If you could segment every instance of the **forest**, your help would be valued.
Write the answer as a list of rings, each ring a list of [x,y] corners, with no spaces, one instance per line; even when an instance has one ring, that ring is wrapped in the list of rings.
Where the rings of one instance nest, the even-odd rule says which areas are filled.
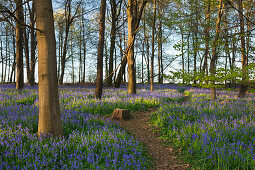
[[[0,169],[227,169],[255,169],[255,38],[255,0],[62,0],[1,0],[0,5]]]

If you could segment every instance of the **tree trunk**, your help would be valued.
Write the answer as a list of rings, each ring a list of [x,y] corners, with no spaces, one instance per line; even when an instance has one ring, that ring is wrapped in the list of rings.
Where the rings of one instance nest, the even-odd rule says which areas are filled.
[[[151,91],[154,91],[154,60],[155,44],[155,39],[154,41],[155,34],[156,30],[155,32],[156,17],[156,0],[154,0],[154,12],[153,16],[152,31],[152,47],[151,62]]]
[[[122,78],[125,72],[127,62],[127,58],[126,55],[125,55],[121,64],[120,69],[118,73],[117,77],[114,84],[114,88],[119,88],[121,84]]]
[[[219,8],[217,16],[216,25],[216,29],[215,36],[212,47],[212,56],[210,64],[210,73],[212,78],[210,86],[211,94],[211,98],[212,100],[216,100],[216,93],[215,82],[216,66],[216,61],[218,57],[217,51],[218,38],[219,40],[220,26],[221,20],[223,13],[224,5],[222,1],[223,0],[220,0],[219,3]]]
[[[32,28],[30,33],[31,37],[31,42],[30,47],[31,51],[30,58],[30,68],[28,78],[29,82],[28,82],[30,86],[33,86],[35,83],[35,71],[36,57],[35,59],[36,44],[37,46],[36,39],[35,30],[32,29],[35,28],[35,13],[34,0],[32,3],[32,8],[30,14],[30,24],[31,28]],[[28,3],[28,6],[30,9],[29,5]]]
[[[182,79],[183,83],[182,81],[183,85],[185,82],[184,75],[185,69],[184,54],[184,37],[183,26],[181,23],[180,27],[181,35],[181,53],[182,67],[182,71],[183,81]]]
[[[65,33],[65,37],[63,50],[61,58],[61,72],[59,82],[60,85],[62,85],[64,80],[65,69],[66,59],[67,51],[68,37],[71,25],[73,20],[71,18],[71,0],[67,0],[69,1],[66,1],[65,10],[67,17],[65,23],[66,21]]]
[[[113,71],[113,58],[115,47],[116,31],[116,23],[117,15],[116,4],[116,0],[112,0],[110,1],[111,3],[111,7],[112,19],[111,34],[110,38],[111,37],[110,53],[109,60],[109,75],[110,75],[108,79],[108,86],[112,87],[112,82],[113,74],[111,74]]]
[[[74,61],[73,48],[73,34],[71,37],[71,45],[70,50],[71,54],[72,66],[72,84],[74,84],[75,80],[74,66]]]
[[[1,39],[1,62],[2,64],[1,69],[2,67],[1,71],[2,69],[1,74],[1,83],[3,83],[3,82],[4,76],[3,78],[4,74],[4,71],[3,66],[4,68],[4,63],[3,50],[3,44]]]
[[[160,12],[159,26],[158,35],[158,82],[159,84],[163,83],[162,78],[163,77],[162,72],[162,68],[161,64],[162,66],[162,60],[161,62],[162,56],[162,13]]]
[[[131,94],[136,94],[136,75],[134,65],[135,64],[134,57],[134,43],[130,44],[133,40],[135,35],[134,36],[135,28],[134,26],[135,22],[135,18],[134,13],[136,6],[136,2],[131,0],[128,0],[127,16],[128,24],[128,44],[131,45],[127,53],[128,71],[129,76],[128,85],[128,93]]]
[[[202,72],[204,74],[207,76],[208,74],[208,57],[209,51],[210,35],[210,25],[211,9],[211,1],[209,0],[208,3],[208,5],[206,13],[206,27],[204,31],[205,37],[205,47],[204,60]],[[208,83],[207,81],[206,83]]]
[[[16,47],[15,36],[15,31],[13,31],[12,34],[13,50],[13,55],[14,53],[13,60],[12,69],[10,78],[10,82],[15,82],[15,75],[16,61],[16,50],[15,52]]]
[[[242,98],[244,97],[248,87],[247,83],[248,78],[247,69],[247,58],[245,44],[245,33],[244,26],[243,9],[243,0],[238,0],[239,19],[240,21],[240,28],[241,46],[241,51],[242,69],[242,79],[241,86],[239,92],[238,97]]]
[[[107,46],[108,46],[107,42],[107,38],[106,37],[104,45],[105,51],[104,51],[105,65],[104,63],[105,67],[105,78],[108,77],[109,73],[110,75],[108,68],[108,51]],[[107,34],[104,36],[107,37]]]
[[[31,86],[29,78],[30,68],[30,60],[29,53],[29,49],[28,42],[29,44],[28,36],[26,32],[26,29],[24,29],[24,44],[26,63],[26,67],[27,75],[28,85]]]
[[[143,26],[144,35],[145,39],[146,49],[146,54],[147,62],[146,60],[147,70],[147,81],[149,85],[150,82],[150,73],[149,62],[150,64],[149,55],[149,44],[148,37],[146,29],[146,10],[144,10]]]
[[[23,62],[23,32],[24,30],[22,25],[17,22],[16,25],[16,57],[17,67],[16,88],[17,90],[21,90],[24,86],[24,79]],[[19,22],[24,23],[24,17],[23,13],[22,0],[15,0],[17,10],[16,15],[16,16],[19,21]]]
[[[54,22],[52,4],[52,0],[34,0],[35,6],[36,24],[38,31],[37,30],[38,52],[38,67],[39,89],[39,115],[38,136],[47,135],[51,134],[56,137],[63,136],[63,133],[60,116],[59,96],[58,92],[57,75],[56,47],[56,43],[54,29]]]
[[[101,99],[103,86],[103,59],[104,43],[105,25],[105,18],[106,4],[106,0],[101,0],[100,15],[99,32],[99,41],[98,46],[97,63],[97,74],[96,85],[95,98],[97,99]]]

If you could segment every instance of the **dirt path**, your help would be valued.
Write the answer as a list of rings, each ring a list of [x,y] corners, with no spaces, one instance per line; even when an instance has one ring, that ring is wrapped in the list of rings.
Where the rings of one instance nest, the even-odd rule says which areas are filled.
[[[183,163],[178,160],[177,159],[176,155],[171,147],[163,146],[162,141],[157,137],[153,133],[152,128],[149,123],[150,114],[155,111],[157,110],[155,109],[151,109],[148,111],[143,111],[135,112],[132,114],[133,118],[129,120],[125,121],[119,121],[120,126],[123,128],[138,140],[145,144],[146,148],[153,158],[155,167],[154,167],[150,169],[165,170],[169,170],[173,169],[177,170],[182,169],[188,169],[189,165]]]

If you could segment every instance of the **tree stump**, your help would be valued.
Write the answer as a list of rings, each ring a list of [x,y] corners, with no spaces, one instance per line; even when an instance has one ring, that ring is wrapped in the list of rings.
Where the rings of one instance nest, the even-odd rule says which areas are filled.
[[[131,116],[130,111],[125,109],[120,109],[118,108],[114,110],[112,115],[111,118],[111,119],[116,120],[126,120],[131,118]]]

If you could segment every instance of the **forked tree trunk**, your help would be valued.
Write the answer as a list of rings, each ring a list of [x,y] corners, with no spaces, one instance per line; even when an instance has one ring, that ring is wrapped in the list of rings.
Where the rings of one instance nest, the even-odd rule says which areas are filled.
[[[101,99],[103,86],[103,61],[104,43],[105,25],[105,18],[106,4],[106,0],[101,0],[100,15],[99,32],[99,41],[98,46],[97,63],[97,76],[96,83],[95,98],[97,99]]]
[[[16,84],[16,88],[17,90],[21,90],[24,86],[24,79],[23,62],[23,30],[24,32],[23,26],[19,23],[17,21],[16,26],[16,61],[17,65]],[[17,11],[17,12],[16,16],[19,21],[19,22],[24,23],[24,17],[23,13],[22,0],[15,0]]]
[[[128,45],[125,51],[125,55],[121,64],[121,66],[120,70],[116,79],[115,86],[117,89],[120,85],[120,83],[122,78],[120,77],[125,71],[125,67],[127,62],[128,64],[128,72],[129,76],[128,87],[128,93],[131,94],[135,94],[136,92],[136,78],[135,69],[134,50],[134,43],[136,34],[138,29],[142,14],[143,10],[145,6],[148,1],[147,0],[143,0],[141,3],[140,7],[140,11],[137,11],[138,6],[137,1],[128,0],[127,17],[128,15]]]
[[[216,61],[218,57],[217,54],[217,45],[219,37],[220,27],[221,20],[223,13],[224,8],[224,4],[223,4],[222,0],[220,0],[216,23],[216,29],[215,36],[212,47],[212,56],[210,66],[210,73],[212,78],[210,86],[211,94],[211,98],[212,100],[216,100],[216,93],[215,82],[216,66]]]
[[[57,73],[56,48],[56,43],[54,29],[54,24],[52,4],[52,0],[34,0],[35,6],[36,24],[38,31],[37,30],[38,52],[38,67],[39,89],[39,115],[38,136],[47,135],[51,134],[56,137],[63,136],[63,133],[60,116],[59,96],[58,92]]]

